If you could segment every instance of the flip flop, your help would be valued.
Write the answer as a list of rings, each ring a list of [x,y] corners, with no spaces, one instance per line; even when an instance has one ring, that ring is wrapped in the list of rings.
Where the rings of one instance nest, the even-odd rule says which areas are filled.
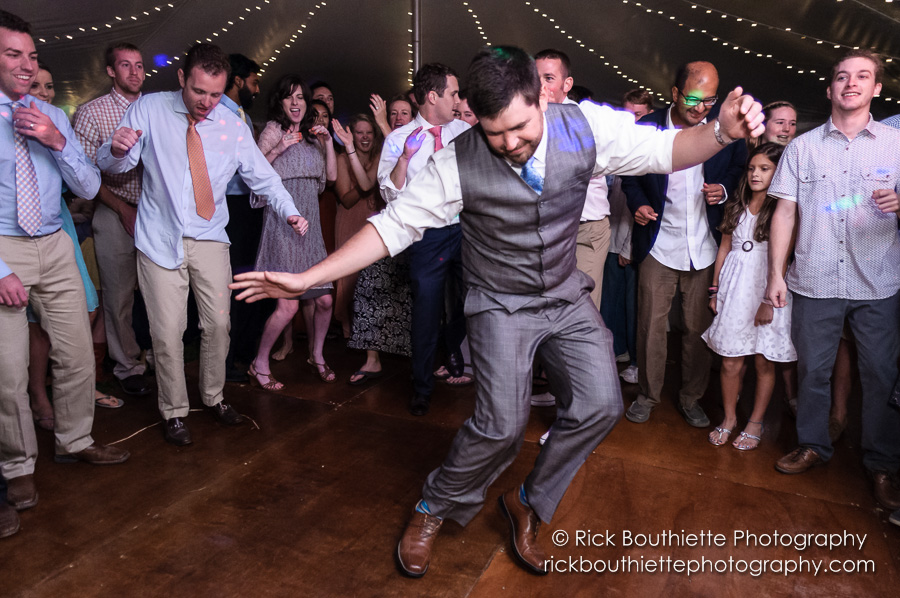
[[[445,366],[441,366],[440,368],[433,373],[434,377],[438,380],[445,380],[450,377],[450,373]]]
[[[376,379],[382,376],[382,371],[372,372],[373,371],[358,370],[352,376],[362,376],[356,380],[348,380],[349,385],[357,386],[362,385],[366,383],[371,380]]]
[[[461,387],[470,385],[474,383],[474,377],[467,374],[463,374],[462,376],[456,377],[464,379],[460,381],[453,382],[450,376],[442,381],[449,386]]]
[[[125,404],[123,400],[110,395],[103,395],[103,396],[95,398],[95,406],[105,408],[115,409],[120,408]]]

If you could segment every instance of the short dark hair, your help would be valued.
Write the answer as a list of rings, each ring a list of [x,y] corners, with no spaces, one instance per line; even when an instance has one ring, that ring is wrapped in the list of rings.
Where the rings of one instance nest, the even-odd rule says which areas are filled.
[[[322,80],[318,80],[309,86],[309,90],[314,90],[320,88],[325,88],[333,94],[333,90],[330,85],[326,82]]]
[[[106,66],[111,67],[115,67],[116,53],[118,51],[134,51],[140,53],[140,49],[134,44],[127,42],[117,42],[119,43],[112,44],[107,47],[105,54]]]
[[[879,55],[868,49],[854,49],[845,53],[835,61],[832,65],[830,82],[834,82],[838,72],[839,65],[846,60],[854,58],[864,58],[873,62],[875,66],[875,80],[876,84],[882,82],[883,74],[883,63]]]
[[[301,89],[308,108],[300,122],[300,131],[302,138],[311,143],[314,136],[310,136],[310,129],[314,125],[317,114],[309,108],[313,97],[310,89],[302,78],[295,74],[287,74],[280,79],[269,93],[267,118],[276,122],[286,131],[290,128],[291,123],[281,103],[285,99],[292,95],[297,87]]]
[[[183,70],[186,79],[189,75],[194,67],[198,67],[209,75],[214,76],[225,71],[226,79],[230,78],[231,67],[228,58],[222,50],[216,45],[205,43],[200,43],[191,47],[186,56],[184,63]]]
[[[31,35],[32,33],[31,27],[28,22],[14,14],[0,9],[0,28],[4,28],[16,32],[25,33]]]
[[[231,72],[225,90],[226,94],[234,85],[234,77],[245,79],[255,73],[259,73],[260,67],[256,62],[241,54],[233,53],[228,56]]]
[[[442,97],[447,87],[447,78],[450,76],[458,77],[455,71],[449,67],[440,63],[428,63],[419,68],[414,77],[413,84],[413,91],[417,104],[424,104],[427,94],[431,91],[435,91],[438,95]]]
[[[493,46],[482,49],[471,62],[467,75],[469,102],[470,108],[479,119],[494,117],[509,106],[516,95],[521,95],[528,106],[538,106],[541,87],[540,79],[533,59],[521,49],[513,46]]]
[[[632,89],[623,95],[623,103],[630,103],[636,105],[646,105],[652,110],[653,108],[652,95],[647,89]]]
[[[47,66],[47,64],[39,60],[38,63],[38,69],[46,71],[52,76],[53,74],[52,70]]]
[[[542,59],[556,59],[560,61],[564,70],[563,74],[566,78],[572,76],[571,63],[567,54],[559,50],[554,49],[546,49],[539,52],[533,57],[535,61]]]

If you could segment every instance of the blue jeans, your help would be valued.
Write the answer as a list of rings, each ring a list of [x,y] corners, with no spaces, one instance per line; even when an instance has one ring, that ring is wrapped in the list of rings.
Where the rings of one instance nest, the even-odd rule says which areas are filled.
[[[435,385],[433,373],[437,345],[442,335],[448,355],[459,350],[460,345],[466,334],[463,307],[463,292],[461,249],[462,232],[459,223],[442,228],[427,230],[421,240],[409,247],[412,306],[411,341],[414,391],[427,396],[432,394]],[[448,297],[445,323],[442,329],[442,320],[445,310],[445,299],[448,286],[453,286],[459,291]],[[454,280],[456,285],[447,285]]]
[[[792,338],[798,354],[798,396],[797,431],[799,445],[811,448],[827,461],[833,455],[828,429],[831,400],[831,375],[845,317],[849,322],[858,350],[858,364],[862,389],[862,435],[863,463],[868,470],[896,472],[900,463],[900,413],[889,407],[888,402],[898,374],[897,360],[900,353],[900,335],[897,328],[900,323],[900,293],[888,298],[876,300],[815,299],[795,294],[792,315]]]
[[[608,253],[606,261],[603,278],[603,292],[601,296],[600,313],[606,325],[613,332],[613,347],[615,355],[620,355],[627,350],[631,358],[630,365],[636,365],[637,354],[636,339],[637,306],[636,297],[636,271],[633,264],[629,264],[623,267],[619,265],[618,260],[619,254]]]

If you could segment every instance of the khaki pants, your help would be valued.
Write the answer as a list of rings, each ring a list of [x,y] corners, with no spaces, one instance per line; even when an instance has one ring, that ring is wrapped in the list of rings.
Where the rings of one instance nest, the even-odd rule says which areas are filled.
[[[596,284],[590,295],[591,299],[595,306],[599,309],[601,299],[603,276],[606,258],[610,243],[610,226],[608,217],[597,221],[584,222],[579,225],[576,246],[576,265],[579,270],[589,275]]]
[[[187,301],[189,288],[193,290],[197,304],[202,332],[201,340],[199,382],[202,402],[208,407],[222,402],[225,377],[225,364],[229,346],[230,314],[230,295],[231,269],[227,244],[214,241],[200,241],[185,238],[183,242],[185,259],[179,268],[172,270],[160,267],[141,252],[137,253],[138,277],[141,290],[146,304],[155,359],[160,413],[163,418],[186,417],[190,411],[184,371],[184,350],[182,338],[187,324]]]
[[[94,443],[90,435],[94,410],[94,363],[84,286],[75,261],[73,244],[64,231],[57,232],[43,237],[0,236],[0,256],[22,283],[51,341],[50,359],[53,366],[53,399],[57,453],[77,453]],[[7,479],[33,474],[38,449],[27,390],[29,354],[28,324],[24,308],[0,306],[0,431],[0,470]]]
[[[107,343],[110,356],[116,363],[113,374],[120,379],[145,373],[145,367],[140,360],[141,350],[137,342],[132,324],[132,313],[134,301],[134,292],[137,285],[136,251],[133,239],[122,225],[117,214],[107,206],[98,202],[92,223],[94,233],[95,249],[100,276]]]
[[[639,398],[654,406],[659,403],[663,387],[667,355],[666,323],[675,293],[679,290],[685,328],[682,338],[682,387],[679,394],[680,404],[687,409],[691,409],[706,391],[712,360],[712,353],[700,336],[712,323],[713,315],[709,308],[708,288],[712,281],[713,265],[702,270],[680,271],[664,266],[649,254],[640,265],[638,281],[637,361],[641,394]]]

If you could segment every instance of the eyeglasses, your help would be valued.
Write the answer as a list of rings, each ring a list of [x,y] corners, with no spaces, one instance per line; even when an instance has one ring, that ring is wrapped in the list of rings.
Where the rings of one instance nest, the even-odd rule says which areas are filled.
[[[714,96],[706,98],[699,98],[692,96],[686,95],[680,90],[678,90],[679,95],[681,95],[686,106],[690,107],[694,107],[702,103],[705,107],[712,107],[717,103],[718,97]]]

